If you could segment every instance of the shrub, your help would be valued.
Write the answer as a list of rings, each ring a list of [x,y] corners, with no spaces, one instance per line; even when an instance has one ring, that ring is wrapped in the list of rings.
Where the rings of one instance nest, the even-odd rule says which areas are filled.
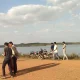
[[[74,53],[70,54],[72,55],[68,55],[68,58],[71,59],[80,59],[80,56]]]

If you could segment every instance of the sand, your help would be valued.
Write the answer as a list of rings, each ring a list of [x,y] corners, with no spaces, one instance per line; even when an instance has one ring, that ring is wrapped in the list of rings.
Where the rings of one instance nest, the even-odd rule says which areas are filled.
[[[71,60],[65,61],[61,60],[59,61],[55,60],[57,61],[51,60],[44,60],[32,59],[26,60],[28,59],[19,59],[17,63],[18,63],[18,71],[17,76],[16,76],[13,78],[9,78],[8,76],[9,70],[8,72],[8,68],[6,65],[6,71],[7,79],[4,80],[80,80],[80,61],[78,60]],[[2,75],[2,69],[1,71],[2,63],[2,59],[0,59],[0,75]],[[1,78],[0,80],[2,80]]]

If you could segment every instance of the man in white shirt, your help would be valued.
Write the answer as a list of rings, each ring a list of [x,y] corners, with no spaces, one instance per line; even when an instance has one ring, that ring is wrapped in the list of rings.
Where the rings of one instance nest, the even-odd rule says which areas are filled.
[[[66,44],[67,43],[63,42],[63,60],[66,59],[68,60],[68,58],[66,54]]]
[[[54,43],[54,59],[57,58],[58,58],[59,61],[58,49],[58,47],[55,41]]]

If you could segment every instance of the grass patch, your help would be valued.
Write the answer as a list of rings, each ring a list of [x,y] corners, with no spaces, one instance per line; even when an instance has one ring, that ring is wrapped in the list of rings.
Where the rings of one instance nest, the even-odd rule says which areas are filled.
[[[72,55],[68,55],[68,58],[71,59],[80,59],[80,56],[74,53],[70,54]]]
[[[37,55],[33,55],[31,56],[28,54],[24,54],[20,53],[19,56],[19,58],[23,58],[30,59],[38,59],[38,56]],[[80,56],[75,53],[71,53],[73,54],[67,55],[69,60],[80,60]],[[60,55],[60,59],[63,59],[63,55]],[[4,56],[3,57],[0,53],[0,58],[3,58]],[[45,58],[48,59],[53,59],[51,58]]]
[[[73,60],[80,60],[80,56],[75,53],[71,53],[73,54],[67,55],[68,57],[68,59]],[[28,58],[34,59],[38,59],[38,56],[35,55],[31,56],[28,54],[20,54],[19,57]],[[60,55],[60,59],[63,59],[63,55]],[[47,57],[47,59],[48,59],[48,58]],[[49,57],[49,59],[50,59],[50,58]],[[52,58],[51,57],[51,59],[52,59]]]

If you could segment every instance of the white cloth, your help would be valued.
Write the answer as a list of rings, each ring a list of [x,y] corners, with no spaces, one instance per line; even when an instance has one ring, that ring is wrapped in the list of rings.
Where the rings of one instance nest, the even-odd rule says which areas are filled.
[[[66,51],[66,44],[64,44],[63,47],[63,51],[67,52]]]
[[[15,55],[13,48],[12,50],[12,55]]]
[[[12,50],[12,55],[15,55],[15,53],[13,49]],[[14,47],[14,45],[11,46]]]
[[[64,44],[63,47],[63,55],[66,56],[66,44]]]
[[[58,53],[58,46],[56,45],[54,45],[54,53]]]

